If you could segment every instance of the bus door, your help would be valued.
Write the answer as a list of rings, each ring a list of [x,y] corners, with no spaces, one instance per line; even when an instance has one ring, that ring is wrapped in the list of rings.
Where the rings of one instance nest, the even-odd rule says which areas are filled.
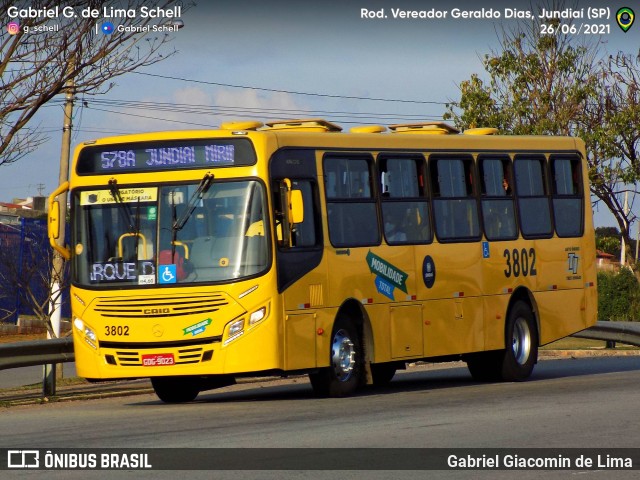
[[[276,262],[278,278],[278,292],[283,293],[285,313],[284,319],[284,358],[286,370],[295,370],[316,367],[316,354],[317,330],[319,326],[318,309],[326,306],[327,276],[321,265],[323,254],[322,225],[320,217],[318,181],[316,170],[315,153],[311,150],[281,149],[273,155],[270,165],[270,175],[271,179],[276,250]],[[302,218],[293,219],[287,218],[288,202],[293,191],[298,191],[302,204]]]

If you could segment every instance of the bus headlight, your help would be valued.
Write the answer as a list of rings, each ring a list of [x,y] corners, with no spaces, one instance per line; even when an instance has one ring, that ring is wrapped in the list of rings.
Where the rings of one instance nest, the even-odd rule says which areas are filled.
[[[229,327],[228,338],[223,344],[226,345],[240,336],[244,334],[244,318],[240,319],[231,323]]]
[[[229,328],[229,336],[232,337],[236,335],[241,332],[244,328],[244,319],[241,319],[231,324]]]
[[[97,338],[95,333],[92,329],[85,325],[84,333],[85,335],[85,340],[89,340],[95,344],[97,342]],[[95,345],[91,345],[94,346],[95,349]]]
[[[97,337],[93,329],[86,325],[82,319],[75,317],[73,323],[73,324],[76,329],[84,338],[85,342],[93,348],[97,350]]]
[[[266,307],[263,307],[258,310],[254,312],[250,315],[249,321],[249,325],[251,326],[259,322],[265,318],[266,316],[266,311],[267,311]]]
[[[74,319],[73,323],[75,327],[79,332],[84,333],[84,322],[79,318],[74,318]]]

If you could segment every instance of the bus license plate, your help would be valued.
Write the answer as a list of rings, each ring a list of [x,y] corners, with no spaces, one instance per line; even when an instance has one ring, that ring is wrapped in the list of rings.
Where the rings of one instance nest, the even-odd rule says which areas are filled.
[[[142,360],[143,366],[160,366],[175,365],[174,356],[175,355],[167,353],[168,354],[151,354],[142,356]]]

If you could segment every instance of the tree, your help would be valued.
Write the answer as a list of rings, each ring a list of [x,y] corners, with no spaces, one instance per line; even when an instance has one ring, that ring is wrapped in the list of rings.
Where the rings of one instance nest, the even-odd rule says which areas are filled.
[[[139,29],[157,24],[159,20],[149,17],[144,19],[139,15],[126,21],[128,26],[139,27],[126,31],[115,30],[110,34],[99,32],[102,21],[102,11],[110,2],[91,0],[80,0],[68,3],[77,17],[64,18],[60,2],[46,1],[35,2],[32,8],[41,10],[58,8],[59,16],[56,20],[43,15],[19,19],[19,33],[12,35],[3,27],[0,36],[0,165],[15,162],[31,152],[47,140],[31,122],[38,111],[58,95],[66,92],[69,80],[73,79],[75,94],[98,94],[105,93],[114,86],[113,80],[119,76],[158,62],[173,54],[176,50],[165,52],[171,37],[166,33],[154,33],[150,27],[148,33]],[[126,5],[119,3],[118,8],[139,12],[141,7],[147,3],[143,0],[129,0]],[[34,29],[58,22],[59,32],[36,33]],[[0,0],[0,11],[8,12],[10,7],[17,8],[18,1]],[[83,17],[82,12],[90,8],[100,11],[100,19]],[[159,8],[170,8],[181,2],[166,0],[158,3]]]
[[[583,138],[586,144],[592,193],[612,212],[627,243],[631,243],[629,229],[634,217],[624,207],[623,192],[628,189],[635,193],[634,187],[640,176],[640,162],[637,151],[640,134],[639,80],[640,76],[639,59],[623,53],[607,58],[601,54],[601,44],[597,41],[588,42],[583,35],[574,35],[572,22],[561,23],[559,19],[541,21],[537,16],[534,20],[519,23],[515,29],[500,31],[500,48],[485,55],[482,62],[489,79],[486,85],[477,74],[460,83],[461,99],[448,106],[444,119],[453,119],[457,127],[462,129],[482,126],[498,128],[502,133],[521,134],[574,135]],[[547,10],[562,10],[565,6],[555,3]]]

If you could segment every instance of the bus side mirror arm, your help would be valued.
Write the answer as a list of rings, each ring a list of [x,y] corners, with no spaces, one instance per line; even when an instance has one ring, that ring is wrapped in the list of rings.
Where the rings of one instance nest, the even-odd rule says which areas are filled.
[[[60,236],[60,227],[64,228],[65,220],[60,218],[60,204],[56,198],[61,194],[69,190],[69,182],[65,182],[48,197],[48,235],[51,247],[59,253],[65,260],[69,260],[71,256],[69,249],[59,245],[57,241]]]

